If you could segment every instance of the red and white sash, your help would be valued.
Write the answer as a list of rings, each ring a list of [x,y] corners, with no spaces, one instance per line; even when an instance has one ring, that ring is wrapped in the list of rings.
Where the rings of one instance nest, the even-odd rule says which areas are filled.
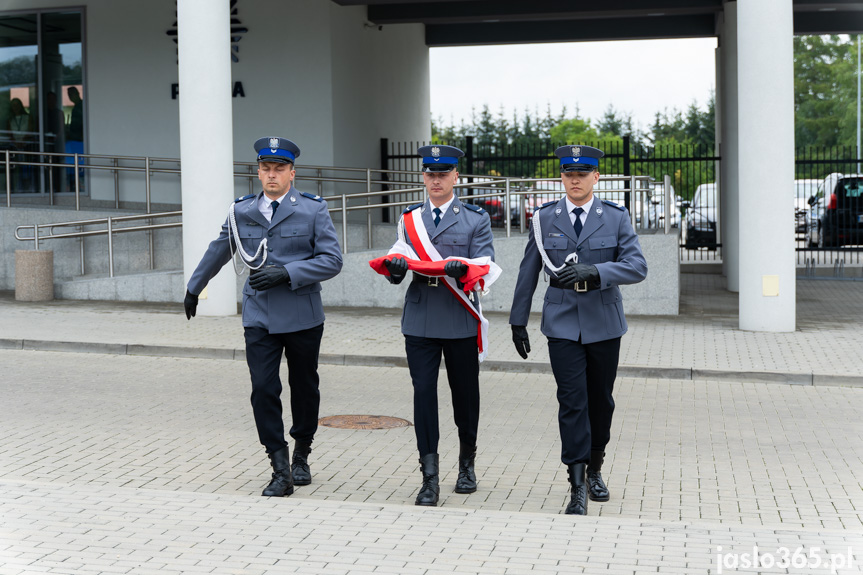
[[[501,269],[488,255],[478,258],[442,257],[434,246],[419,215],[419,210],[413,210],[403,215],[399,228],[399,241],[388,251],[388,256],[397,255],[405,256],[411,270],[411,260],[419,260],[414,267],[416,272],[424,275],[440,277],[446,287],[478,322],[478,332],[477,336],[478,358],[481,363],[488,355],[488,321],[482,314],[479,298],[501,274]],[[480,276],[473,284],[473,292],[470,297],[458,287],[455,279],[444,274],[442,264],[439,270],[431,269],[419,262],[445,262],[451,260],[461,261],[470,267],[483,266],[483,270],[471,270],[475,274],[485,270],[486,265],[488,271]],[[384,272],[374,263],[390,257],[383,257],[369,263],[378,271]],[[471,303],[470,299],[475,299],[476,307]]]

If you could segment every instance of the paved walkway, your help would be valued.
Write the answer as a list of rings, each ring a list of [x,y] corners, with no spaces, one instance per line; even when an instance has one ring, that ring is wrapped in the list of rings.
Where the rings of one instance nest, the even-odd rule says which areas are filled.
[[[682,274],[681,316],[628,317],[630,329],[622,341],[621,376],[687,379],[729,378],[738,381],[780,381],[809,384],[863,385],[863,368],[859,348],[861,318],[863,314],[863,281],[798,280],[798,330],[792,333],[768,333],[746,332],[738,329],[736,295],[724,290],[723,278],[715,275]],[[54,301],[46,304],[15,302],[12,292],[0,292],[0,347],[216,358],[245,359],[240,316],[185,318],[180,304]],[[321,360],[326,363],[404,366],[404,341],[399,329],[401,311],[389,309],[327,308]],[[521,360],[513,348],[507,314],[490,313],[490,355],[483,367],[487,370],[550,372],[545,338],[541,335],[539,314],[534,314],[528,327],[533,348],[528,361]]]
[[[588,518],[561,515],[568,496],[565,470],[560,464],[553,379],[543,371],[544,345],[538,332],[529,364],[513,356],[504,317],[493,317],[492,356],[481,377],[483,403],[478,459],[479,491],[470,495],[455,495],[457,442],[445,383],[441,390],[441,507],[422,510],[411,505],[419,483],[412,427],[363,431],[320,427],[312,456],[313,484],[280,501],[258,496],[270,475],[251,420],[247,368],[233,357],[242,344],[238,318],[197,318],[187,323],[179,307],[85,302],[19,303],[7,296],[0,303],[0,445],[0,575],[27,573],[556,573],[863,573],[863,454],[859,346],[863,282],[798,281],[800,330],[792,334],[749,334],[736,330],[734,298],[717,287],[715,277],[688,277],[681,317],[631,319],[623,350],[629,376],[619,378],[610,453],[603,471],[613,495],[609,503],[591,503]],[[378,310],[329,310],[324,345],[331,362],[322,366],[322,415],[373,414],[412,419],[409,375],[396,361],[402,352],[397,313]],[[799,374],[809,374],[812,385],[789,385]],[[761,567],[750,568],[753,546],[757,546]],[[768,564],[789,560],[788,569]]]

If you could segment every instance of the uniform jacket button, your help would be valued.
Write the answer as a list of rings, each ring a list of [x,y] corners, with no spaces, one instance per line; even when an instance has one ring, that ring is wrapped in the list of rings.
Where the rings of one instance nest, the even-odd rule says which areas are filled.
[[[273,233],[272,232],[268,232],[268,235],[269,237],[273,237]]]
[[[271,248],[270,246],[268,249],[269,252],[272,252],[273,250],[272,246]]]

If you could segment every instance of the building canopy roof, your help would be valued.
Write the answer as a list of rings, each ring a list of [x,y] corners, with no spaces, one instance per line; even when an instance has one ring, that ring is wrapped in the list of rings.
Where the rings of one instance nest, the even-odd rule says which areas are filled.
[[[723,0],[605,0],[593,2],[580,2],[553,0],[333,0],[343,6],[366,6],[369,21],[377,25],[420,23],[426,27],[426,43],[430,46],[452,46],[608,40],[710,37],[717,35],[717,22],[723,10]],[[795,34],[863,33],[863,3],[858,0],[793,0]]]

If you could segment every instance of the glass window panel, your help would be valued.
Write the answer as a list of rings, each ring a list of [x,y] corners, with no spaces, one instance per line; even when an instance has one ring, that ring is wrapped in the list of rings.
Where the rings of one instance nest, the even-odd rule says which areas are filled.
[[[38,95],[37,86],[38,71],[37,18],[35,14],[0,16],[0,150],[21,151],[39,151]],[[12,177],[12,189],[16,192],[28,192],[37,191],[38,185],[35,169],[27,166],[14,166]],[[12,159],[35,159],[35,156],[20,156],[15,154]]]
[[[85,153],[85,134],[83,68],[81,26],[81,14],[77,12],[42,13],[42,92],[45,105],[43,121],[43,133],[44,151],[62,154]],[[73,169],[53,169],[49,181],[55,192],[74,191]],[[58,163],[74,164],[73,157],[55,157],[51,160]],[[82,191],[84,182],[81,178]]]

